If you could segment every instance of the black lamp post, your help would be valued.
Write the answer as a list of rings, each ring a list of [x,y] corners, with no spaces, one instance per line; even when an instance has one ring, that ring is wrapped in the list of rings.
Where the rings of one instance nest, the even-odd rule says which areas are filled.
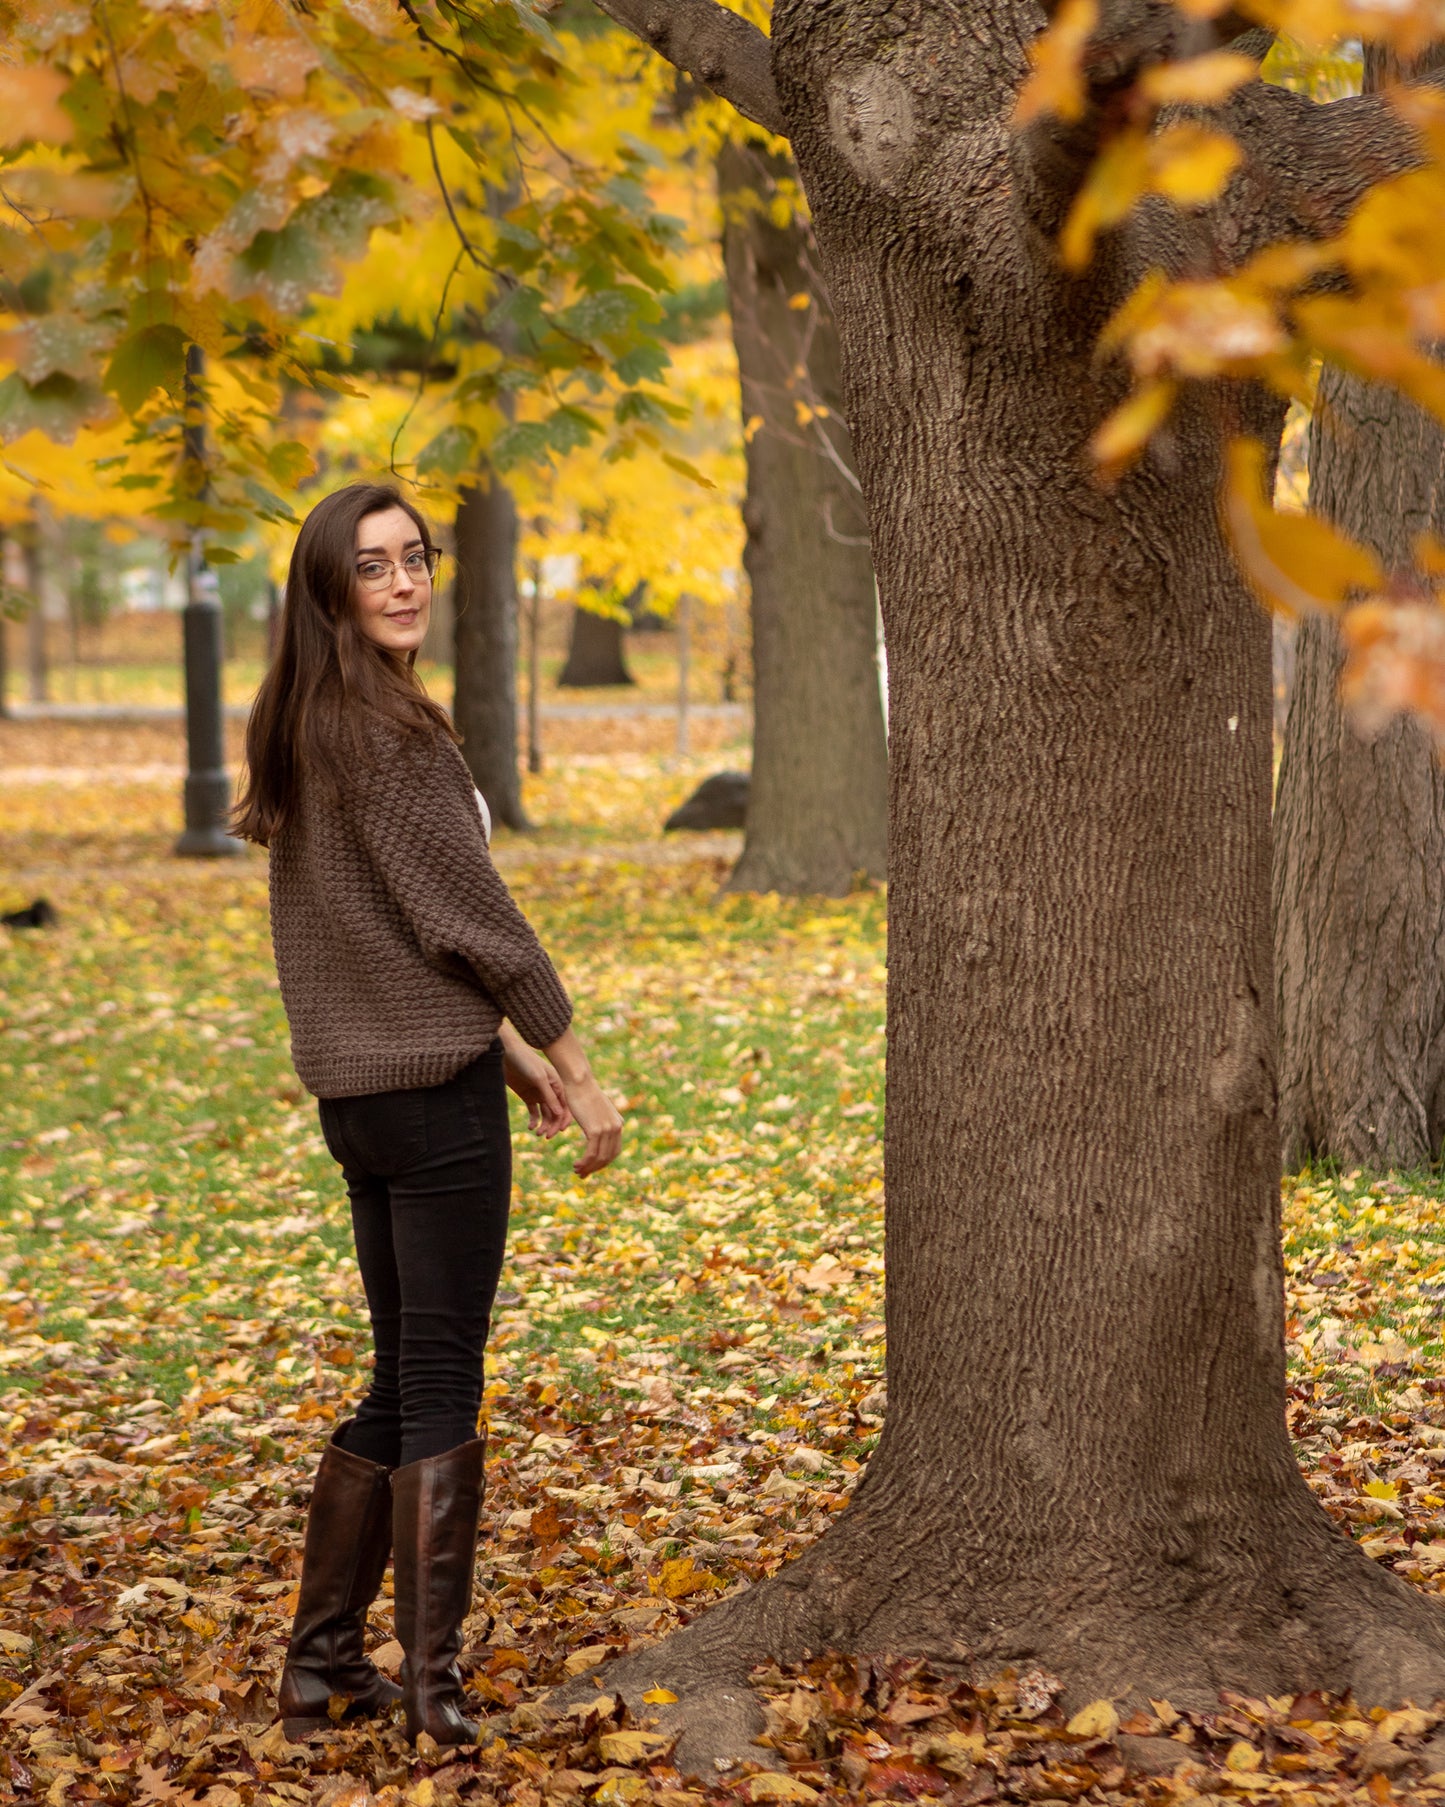
[[[223,622],[217,577],[205,559],[203,535],[193,527],[186,555],[186,603],[183,615],[188,769],[184,789],[185,827],[173,850],[180,857],[224,857],[244,852],[243,843],[226,832],[226,823],[231,801],[230,779],[225,768],[222,694]],[[204,369],[204,353],[194,343],[187,350],[182,454],[190,468],[196,497],[206,492],[203,400],[199,385]]]

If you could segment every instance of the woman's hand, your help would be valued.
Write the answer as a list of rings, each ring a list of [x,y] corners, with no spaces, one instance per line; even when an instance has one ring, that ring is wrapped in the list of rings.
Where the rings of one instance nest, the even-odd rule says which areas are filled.
[[[586,1142],[583,1154],[574,1164],[574,1172],[581,1178],[607,1167],[619,1154],[623,1126],[620,1114],[598,1084],[580,1042],[570,1028],[545,1050],[560,1077],[571,1114],[582,1131]]]
[[[505,1082],[527,1108],[531,1131],[549,1140],[569,1125],[573,1118],[561,1079],[542,1057],[521,1038],[509,1023],[503,1023],[500,1033],[503,1046]]]

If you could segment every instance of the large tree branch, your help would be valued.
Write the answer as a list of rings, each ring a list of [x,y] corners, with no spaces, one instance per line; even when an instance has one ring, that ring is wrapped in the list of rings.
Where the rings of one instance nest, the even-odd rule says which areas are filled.
[[[1265,245],[1289,239],[1323,240],[1338,233],[1359,201],[1378,182],[1417,166],[1424,158],[1419,134],[1381,93],[1372,93],[1323,103],[1256,79],[1217,108],[1193,114],[1236,138],[1246,156],[1221,201],[1188,232],[1161,213],[1156,221],[1178,252],[1184,245],[1216,266],[1233,267]],[[1155,0],[1136,5],[1124,0],[1108,22],[1113,29],[1092,41],[1085,59],[1087,98],[1084,118],[1068,125],[1048,115],[1033,122],[1014,140],[1013,157],[1020,200],[1033,222],[1052,244],[1078,191],[1110,133],[1124,122],[1118,106],[1143,65],[1204,47],[1196,24],[1192,42],[1163,26]],[[1253,55],[1268,50],[1269,37],[1262,33],[1236,39],[1233,47]],[[1439,71],[1416,68],[1404,73],[1435,83],[1445,80]],[[1154,250],[1168,263],[1163,241]]]
[[[753,122],[780,136],[787,132],[774,81],[770,41],[760,30],[715,0],[595,0],[601,10],[646,43],[672,65],[705,85]]]
[[[1247,159],[1217,212],[1216,241],[1228,264],[1269,243],[1289,238],[1327,239],[1339,232],[1358,203],[1374,184],[1419,165],[1424,155],[1419,135],[1381,94],[1369,94],[1323,103],[1267,83],[1251,83],[1218,112],[1219,124],[1239,141]]]
[[[1189,20],[1166,0],[1101,0],[1099,21],[1084,49],[1081,66],[1085,104],[1080,118],[1068,122],[1050,111],[1040,115],[1015,134],[1010,149],[1015,185],[1024,214],[1050,244],[1056,240],[1077,194],[1094,165],[1108,137],[1127,121],[1123,107],[1142,68],[1184,53],[1194,53],[1215,47],[1221,39],[1214,21]]]

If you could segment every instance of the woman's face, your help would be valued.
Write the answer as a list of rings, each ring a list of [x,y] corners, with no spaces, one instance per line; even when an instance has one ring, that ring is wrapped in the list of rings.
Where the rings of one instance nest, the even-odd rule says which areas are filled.
[[[413,518],[402,508],[394,507],[361,517],[356,532],[353,598],[360,630],[368,638],[391,653],[404,656],[417,651],[427,633],[433,585],[425,563],[425,543]]]

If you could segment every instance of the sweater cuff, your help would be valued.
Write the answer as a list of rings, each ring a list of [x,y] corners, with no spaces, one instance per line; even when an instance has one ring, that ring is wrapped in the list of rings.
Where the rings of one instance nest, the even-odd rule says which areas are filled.
[[[535,1048],[545,1048],[565,1032],[572,1020],[572,1007],[569,997],[550,962],[544,958],[543,963],[511,982],[498,998],[505,1014],[525,1040]]]

